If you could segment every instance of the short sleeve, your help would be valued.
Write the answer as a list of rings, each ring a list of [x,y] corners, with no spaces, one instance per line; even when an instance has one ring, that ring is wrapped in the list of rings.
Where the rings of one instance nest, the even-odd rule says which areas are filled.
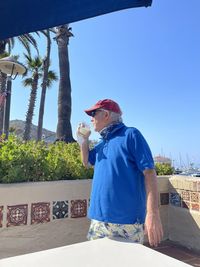
[[[95,165],[96,157],[96,150],[94,147],[93,149],[89,151],[89,155],[88,160],[91,165]]]
[[[138,168],[142,173],[145,169],[154,169],[154,162],[151,151],[147,142],[143,136],[140,132],[140,131],[134,128],[133,128],[130,135],[129,136],[129,141],[128,139],[130,152],[131,153]]]

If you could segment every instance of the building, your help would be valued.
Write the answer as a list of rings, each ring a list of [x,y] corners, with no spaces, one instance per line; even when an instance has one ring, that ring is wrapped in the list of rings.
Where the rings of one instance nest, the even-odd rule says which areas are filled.
[[[154,157],[154,161],[155,163],[168,164],[171,166],[172,164],[172,160],[169,158],[159,155]]]

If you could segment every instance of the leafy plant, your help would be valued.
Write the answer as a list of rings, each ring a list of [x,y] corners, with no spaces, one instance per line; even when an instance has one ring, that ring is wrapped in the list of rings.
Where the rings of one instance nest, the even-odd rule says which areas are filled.
[[[49,145],[42,141],[40,142],[30,141],[26,142],[22,141],[11,135],[8,140],[1,139],[0,146],[0,183],[8,183],[40,181],[48,181],[70,179],[88,179],[92,177],[93,173],[93,168],[87,169],[82,165],[80,156],[80,152],[78,144],[76,143],[67,144],[63,142],[58,142]]]
[[[169,175],[173,174],[174,169],[170,164],[164,163],[156,163],[155,166],[156,171],[157,175]]]

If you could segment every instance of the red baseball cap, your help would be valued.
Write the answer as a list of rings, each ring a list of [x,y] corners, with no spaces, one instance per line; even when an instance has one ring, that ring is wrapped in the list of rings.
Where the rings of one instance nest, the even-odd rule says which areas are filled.
[[[99,100],[95,105],[90,108],[84,111],[90,116],[92,111],[99,109],[103,109],[115,112],[115,113],[119,113],[121,116],[122,114],[121,110],[118,104],[114,101],[110,99],[106,99],[102,100]]]

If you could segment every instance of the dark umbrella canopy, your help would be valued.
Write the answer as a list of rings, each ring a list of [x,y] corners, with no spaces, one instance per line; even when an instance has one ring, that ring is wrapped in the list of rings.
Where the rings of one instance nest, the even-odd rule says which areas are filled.
[[[45,29],[56,26],[66,24],[77,21],[120,10],[129,8],[140,7],[146,7],[151,6],[152,0],[31,0],[1,0],[0,9],[0,40],[39,30]]]

